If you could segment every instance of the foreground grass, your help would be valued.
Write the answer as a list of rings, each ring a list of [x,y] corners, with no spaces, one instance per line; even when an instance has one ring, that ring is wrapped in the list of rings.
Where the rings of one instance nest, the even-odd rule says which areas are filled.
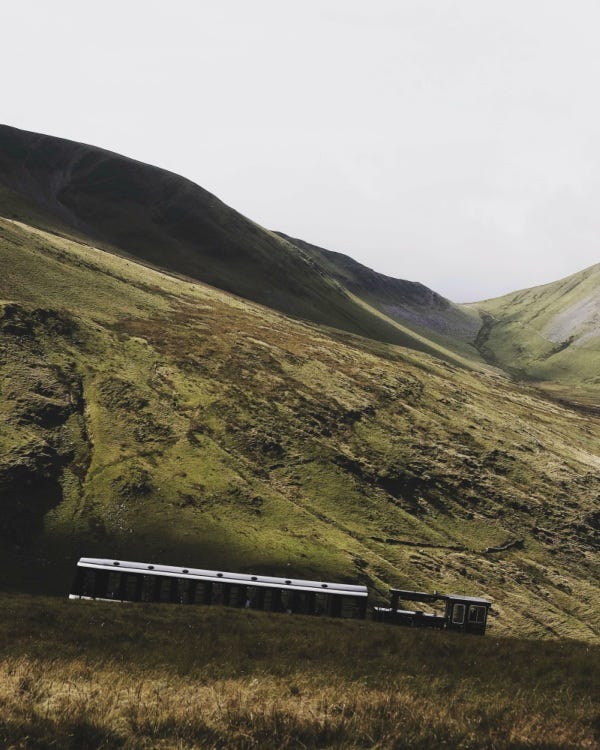
[[[372,623],[282,616],[220,608],[187,608],[164,605],[123,605],[1,596],[3,615],[0,625],[0,745],[13,748],[185,748],[204,747],[227,748],[435,748],[594,748],[600,740],[600,717],[597,700],[600,648],[575,642],[545,642],[473,637],[396,628]]]

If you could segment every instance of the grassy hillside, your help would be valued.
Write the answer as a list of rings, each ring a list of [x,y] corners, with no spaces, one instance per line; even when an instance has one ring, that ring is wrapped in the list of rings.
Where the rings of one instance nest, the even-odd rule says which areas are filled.
[[[389,584],[489,595],[495,601],[490,633],[567,636],[592,641],[600,637],[600,569],[598,556],[600,419],[571,411],[493,373],[474,373],[419,353],[294,320],[199,283],[173,277],[81,243],[9,219],[0,220],[0,409],[1,587],[64,593],[76,558],[83,554],[366,582],[375,596],[384,597]]]
[[[600,265],[596,265],[559,281],[472,305],[472,309],[480,310],[485,318],[485,324],[479,335],[477,344],[486,357],[520,376],[550,384],[550,390],[571,400],[600,406]]]
[[[2,215],[83,243],[91,240],[102,248],[158,268],[207,283],[295,317],[430,354],[456,364],[476,369],[502,368],[513,375],[543,384],[555,396],[589,406],[600,405],[599,356],[600,265],[560,281],[471,305],[455,305],[421,284],[384,276],[347,257],[265,229],[247,219],[192,182],[174,174],[95,147],[0,125],[0,203]]]
[[[90,238],[104,248],[209,284],[294,316],[378,339],[432,352],[439,348],[421,336],[416,336],[360,304],[308,254],[295,245],[249,220],[194,183],[170,172],[91,146],[0,125],[0,185],[4,190],[0,199],[4,215],[21,219],[35,226],[79,238]]]
[[[274,748],[377,748],[381,750],[450,747],[460,750],[593,749],[600,743],[600,718],[596,699],[600,648],[575,642],[536,642],[412,630],[364,622],[270,615],[260,612],[165,605],[124,605],[0,596],[3,612],[0,628],[0,744],[4,747],[88,750],[103,748]]]

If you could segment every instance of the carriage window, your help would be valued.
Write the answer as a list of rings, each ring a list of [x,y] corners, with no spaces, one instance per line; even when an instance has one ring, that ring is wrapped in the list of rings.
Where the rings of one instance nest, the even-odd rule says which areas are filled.
[[[327,610],[327,595],[324,593],[319,593],[315,596],[313,613],[316,615],[322,615],[326,614]]]
[[[95,580],[95,571],[91,569],[84,569],[84,577],[82,585],[82,594],[85,596],[94,596]]]
[[[187,579],[178,579],[177,597],[177,601],[182,604],[190,603],[190,583],[192,582]]]
[[[219,583],[215,583],[213,586],[212,595],[212,603],[218,605],[224,605],[224,589],[223,584]]]
[[[127,574],[125,577],[125,581],[121,588],[121,594],[125,600],[130,601],[135,601],[137,598],[137,587],[139,575],[135,574]]]
[[[341,617],[346,618],[353,618],[358,617],[358,606],[359,602],[357,598],[350,596],[344,596],[342,599]]]
[[[106,598],[113,599],[120,599],[119,591],[121,579],[121,573],[116,571],[110,571],[108,575],[108,583],[105,595]]]
[[[143,575],[143,581],[141,595],[141,600],[145,602],[149,602],[153,601],[154,595],[155,576],[151,575]]]
[[[286,613],[291,614],[293,610],[292,605],[292,596],[290,591],[283,589],[281,591],[281,611]]]
[[[470,623],[474,623],[483,624],[485,620],[485,608],[482,606],[470,606],[469,611],[468,619]]]
[[[161,579],[160,590],[160,594],[157,600],[158,601],[163,603],[167,603],[171,602],[172,594],[172,584],[173,578],[166,576],[162,576]]]
[[[465,608],[465,604],[454,604],[452,614],[452,624],[463,624],[464,622]]]

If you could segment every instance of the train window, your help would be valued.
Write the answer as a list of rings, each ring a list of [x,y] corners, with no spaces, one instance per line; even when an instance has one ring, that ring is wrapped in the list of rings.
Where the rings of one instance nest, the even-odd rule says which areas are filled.
[[[292,599],[291,592],[287,590],[281,590],[281,611],[290,614],[292,613]]]
[[[90,569],[84,569],[84,575],[81,590],[82,595],[87,596],[93,596],[95,587],[95,571]]]
[[[247,587],[243,585],[232,585],[231,588],[231,594],[229,604],[235,607],[242,608],[245,606],[247,599]]]
[[[154,595],[154,582],[155,576],[151,575],[143,575],[143,582],[141,592],[141,601],[148,602],[153,601]]]
[[[108,570],[97,570],[95,574],[94,593],[94,598],[106,598],[107,589],[108,581]]]
[[[196,583],[188,579],[178,579],[178,599],[179,603],[184,604],[192,603],[195,593],[193,584]]]
[[[214,583],[212,591],[212,603],[218,605],[224,605],[224,595],[223,584],[219,583]]]
[[[262,587],[257,587],[253,593],[253,608],[264,610],[266,602],[266,596],[267,590]]]
[[[307,598],[305,592],[295,590],[291,592],[291,596],[289,598],[292,613],[305,614],[307,610]]]
[[[344,618],[358,618],[360,615],[360,600],[354,597],[350,596],[346,596],[342,597],[343,604],[342,602],[341,616]]]
[[[216,593],[213,587],[213,583],[209,581],[198,582],[196,590],[196,602],[204,604],[218,603],[216,600]]]
[[[481,606],[475,606],[471,605],[469,608],[468,620],[470,624],[471,623],[483,624],[485,620],[485,607]]]
[[[120,597],[119,593],[121,577],[121,572],[114,572],[110,571],[108,575],[108,582],[105,597],[111,599],[119,599]]]
[[[323,615],[327,613],[327,595],[319,593],[315,595],[313,611],[312,613],[316,615]]]
[[[180,583],[181,579],[175,578],[170,578],[170,592],[169,601],[172,603],[181,603],[181,592]]]
[[[345,597],[338,595],[330,595],[329,608],[328,614],[332,617],[341,617],[343,598]]]
[[[285,608],[282,596],[282,591],[279,589],[269,589],[269,610],[275,612],[284,612]]]
[[[452,624],[464,624],[465,608],[465,604],[454,604],[452,614]]]
[[[120,585],[119,593],[122,600],[129,601],[133,601],[135,594],[135,574],[125,574],[122,578]]]
[[[83,572],[83,580],[81,583],[81,593],[85,596],[92,596],[94,592],[94,571],[87,568],[82,568]]]
[[[160,593],[157,599],[158,602],[167,603],[171,602],[171,578],[163,575],[160,579]]]

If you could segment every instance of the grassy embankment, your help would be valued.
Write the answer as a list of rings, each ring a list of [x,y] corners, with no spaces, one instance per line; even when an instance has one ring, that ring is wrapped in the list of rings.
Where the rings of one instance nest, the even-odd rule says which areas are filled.
[[[0,742],[3,747],[26,748],[194,748],[438,748],[547,748],[596,748],[600,740],[600,714],[597,706],[600,647],[576,642],[544,642],[410,630],[365,622],[282,616],[220,608],[186,608],[169,605],[122,605],[3,595],[0,625]]]

